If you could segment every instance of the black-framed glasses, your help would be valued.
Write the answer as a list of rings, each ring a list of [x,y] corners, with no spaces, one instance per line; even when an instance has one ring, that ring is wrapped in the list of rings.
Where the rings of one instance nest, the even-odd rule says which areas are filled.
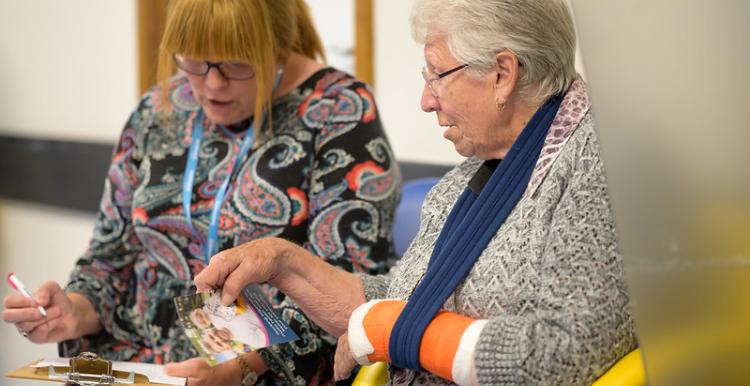
[[[426,67],[422,67],[422,75],[433,97],[438,98],[439,94],[436,88],[442,78],[457,72],[469,66],[470,65],[465,63],[443,72],[435,75],[435,76],[431,78]]]
[[[226,80],[246,80],[255,77],[255,70],[249,63],[236,61],[231,61],[213,62],[202,60],[189,59],[177,54],[173,54],[173,59],[177,67],[183,71],[190,74],[200,76],[206,76],[211,68],[215,68]]]

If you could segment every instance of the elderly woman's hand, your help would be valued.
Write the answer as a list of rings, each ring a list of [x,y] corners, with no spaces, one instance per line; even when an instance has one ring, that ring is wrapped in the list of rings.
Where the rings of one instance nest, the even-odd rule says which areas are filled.
[[[353,369],[357,364],[349,347],[348,340],[348,334],[344,333],[339,337],[335,355],[334,372],[334,379],[337,381],[349,378]]]
[[[208,266],[199,274],[195,278],[195,283],[198,291],[203,291],[221,288],[221,301],[223,305],[231,304],[239,295],[242,289],[247,285],[274,281],[283,270],[282,266],[295,254],[310,254],[302,248],[288,241],[278,238],[264,238],[251,241],[236,247],[222,251],[213,256]]]
[[[221,288],[221,302],[225,305],[232,303],[239,295],[242,289],[249,284],[268,282],[291,298],[308,317],[330,334],[338,336],[346,331],[349,318],[353,309],[365,302],[364,287],[358,276],[328,264],[325,259],[314,256],[307,250],[286,240],[275,238],[263,238],[220,252],[213,257],[210,263],[194,280],[198,291]]]

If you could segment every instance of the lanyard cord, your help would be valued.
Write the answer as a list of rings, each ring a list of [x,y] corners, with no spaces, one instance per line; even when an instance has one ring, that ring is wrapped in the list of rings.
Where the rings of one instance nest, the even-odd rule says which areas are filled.
[[[230,171],[224,180],[216,194],[210,216],[207,235],[204,250],[204,260],[207,265],[211,258],[218,250],[218,226],[221,210],[229,184],[240,164],[250,150],[254,141],[255,123],[259,121],[262,128],[265,117],[265,108],[258,120],[254,120],[249,126],[243,139],[242,144]],[[187,158],[183,181],[182,194],[183,211],[189,225],[194,231],[191,212],[191,201],[194,182],[204,130],[204,113],[201,107],[195,118],[192,130],[192,138]],[[277,71],[272,94],[279,86],[283,73],[283,65]]]

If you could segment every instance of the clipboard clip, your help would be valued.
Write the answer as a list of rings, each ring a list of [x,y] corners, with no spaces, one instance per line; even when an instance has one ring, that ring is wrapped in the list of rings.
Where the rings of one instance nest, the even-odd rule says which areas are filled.
[[[135,372],[126,373],[112,370],[112,362],[101,358],[97,354],[89,352],[84,352],[76,357],[70,359],[70,368],[60,367],[62,371],[58,371],[54,366],[49,366],[48,375],[49,378],[63,381],[82,386],[98,386],[118,384],[134,384],[135,380]],[[125,378],[118,378],[116,373],[126,374]]]

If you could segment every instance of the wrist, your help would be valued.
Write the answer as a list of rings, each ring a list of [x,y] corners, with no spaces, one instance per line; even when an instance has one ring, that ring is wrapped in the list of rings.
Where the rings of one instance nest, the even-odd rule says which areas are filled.
[[[266,371],[267,367],[260,356],[257,352],[253,352],[236,357],[234,362],[238,369],[237,378],[233,378],[233,384],[238,384],[244,386],[254,385],[260,375]],[[234,379],[238,379],[239,383],[234,383]]]
[[[361,365],[367,365],[379,361],[390,362],[389,347],[390,335],[394,325],[406,303],[400,300],[392,299],[378,299],[362,304],[353,311],[348,324],[348,342],[355,361]]]
[[[282,239],[278,239],[278,243],[272,266],[275,269],[270,274],[269,283],[283,292],[298,275],[299,262],[302,252],[307,253],[307,250],[295,244]]]
[[[224,380],[220,384],[239,386],[243,386],[242,379],[243,381],[243,371],[239,362],[240,355],[235,359],[237,360],[228,361],[223,364],[226,370],[224,372]]]
[[[64,295],[71,301],[71,312],[69,313],[68,330],[66,339],[76,339],[81,337],[99,332],[102,328],[98,315],[89,299],[83,295],[78,293],[69,293]]]
[[[481,333],[488,321],[484,319],[475,319],[453,312],[441,310],[432,319],[424,331],[419,348],[419,363],[426,371],[461,385],[472,385],[473,360],[475,349]],[[354,310],[348,324],[348,344],[354,360],[361,365],[367,365],[379,361],[390,362],[389,346],[393,327],[407,303],[400,300],[384,299],[367,302]]]

